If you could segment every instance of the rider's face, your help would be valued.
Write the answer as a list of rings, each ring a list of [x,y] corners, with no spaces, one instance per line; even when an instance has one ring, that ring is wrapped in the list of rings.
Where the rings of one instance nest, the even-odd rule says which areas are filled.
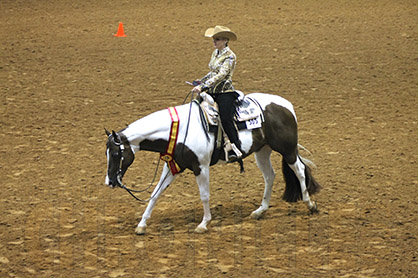
[[[225,47],[227,43],[227,39],[221,38],[213,38],[214,47],[219,50],[221,50]]]

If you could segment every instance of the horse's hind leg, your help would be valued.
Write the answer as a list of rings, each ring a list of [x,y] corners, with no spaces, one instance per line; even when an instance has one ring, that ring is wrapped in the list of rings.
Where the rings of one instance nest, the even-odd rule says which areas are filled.
[[[296,175],[296,176],[299,181],[302,195],[302,199],[305,204],[306,204],[311,213],[318,212],[316,203],[311,201],[306,184],[306,180],[305,171],[306,166],[304,164],[300,159],[298,155],[296,158],[296,162],[293,164],[288,164],[289,166],[293,171]]]
[[[272,150],[269,146],[264,146],[260,151],[255,153],[255,156],[257,165],[262,172],[265,183],[264,193],[261,205],[258,209],[252,212],[251,217],[255,219],[259,219],[262,215],[269,207],[270,197],[271,199],[272,188],[274,181],[275,175],[274,171],[272,167],[270,158]]]

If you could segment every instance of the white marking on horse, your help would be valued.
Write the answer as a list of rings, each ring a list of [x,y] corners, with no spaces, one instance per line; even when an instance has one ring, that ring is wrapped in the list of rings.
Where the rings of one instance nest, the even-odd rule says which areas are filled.
[[[290,203],[301,199],[305,202],[312,213],[316,211],[316,204],[311,201],[309,195],[319,191],[319,185],[310,174],[309,167],[299,158],[297,136],[297,120],[292,103],[279,96],[256,93],[247,96],[257,100],[264,112],[265,121],[260,129],[239,131],[239,137],[244,152],[244,157],[254,152],[258,166],[262,172],[265,183],[264,195],[260,207],[252,213],[252,217],[259,218],[268,209],[274,182],[275,174],[271,164],[270,157],[273,150],[282,154],[282,162],[287,167],[282,167],[286,183],[286,189],[283,198]],[[207,226],[212,217],[210,212],[209,169],[212,155],[214,151],[216,138],[211,132],[207,138],[201,122],[198,105],[185,104],[176,107],[180,120],[179,133],[174,158],[182,170],[189,169],[195,174],[203,207],[204,214],[201,222],[194,231],[201,233],[208,230]],[[140,149],[163,153],[170,131],[171,119],[167,110],[160,110],[136,121],[116,135],[121,138],[123,144],[130,145],[131,157]],[[159,197],[175,178],[165,163],[159,182],[155,188],[147,207],[136,229],[136,234],[145,234],[147,220],[151,217],[152,211]],[[110,153],[108,149],[108,171],[106,182],[111,184],[115,173],[108,173],[116,168],[111,166],[113,160],[109,160]],[[115,143],[109,136],[108,144]],[[127,169],[122,169],[123,174]]]

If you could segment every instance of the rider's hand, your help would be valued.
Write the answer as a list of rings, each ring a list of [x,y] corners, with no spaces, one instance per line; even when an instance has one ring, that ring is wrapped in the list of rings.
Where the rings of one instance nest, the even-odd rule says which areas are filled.
[[[197,85],[199,86],[195,86],[192,90],[193,93],[199,93],[197,94],[201,93],[201,86]]]

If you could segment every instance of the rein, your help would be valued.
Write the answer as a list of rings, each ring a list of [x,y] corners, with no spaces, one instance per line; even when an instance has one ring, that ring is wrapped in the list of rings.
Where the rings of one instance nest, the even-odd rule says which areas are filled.
[[[204,117],[202,109],[199,104],[195,99],[194,101],[194,94],[191,90],[186,96],[182,104],[185,104],[187,100],[187,99],[190,95],[190,104],[188,118],[186,132],[184,141],[185,143],[188,134],[190,121],[191,113],[193,102],[195,102],[198,106],[201,119],[204,119]],[[203,124],[203,129],[204,129],[207,140],[209,141],[209,136],[207,132],[206,124],[204,123]],[[204,120],[202,121],[204,122]]]
[[[123,156],[123,152],[125,148],[122,142],[119,145],[121,154],[121,158],[119,168],[117,175],[118,187],[119,187],[126,190],[130,195],[138,201],[145,203],[149,202],[159,191],[160,189],[157,190],[149,199],[145,200],[139,198],[133,193],[139,193],[143,192],[148,191],[148,189],[152,187],[156,177],[159,167],[160,160],[158,160],[157,166],[155,171],[154,176],[152,181],[148,187],[142,190],[135,190],[127,187],[122,183],[121,178],[123,160],[124,160]],[[168,174],[164,177],[163,181],[165,180]]]

